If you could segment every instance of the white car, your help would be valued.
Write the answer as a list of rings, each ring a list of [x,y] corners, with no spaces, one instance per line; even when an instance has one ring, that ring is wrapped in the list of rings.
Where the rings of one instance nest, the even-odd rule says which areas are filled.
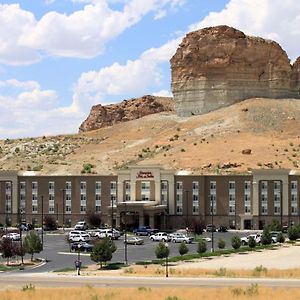
[[[112,238],[110,239],[115,239],[115,240],[119,239],[121,235],[119,231],[115,229],[112,230],[111,228],[109,229],[100,229],[98,234],[94,235],[101,239],[107,237]]]
[[[169,235],[167,233],[163,232],[159,232],[155,234],[150,236],[150,239],[153,241],[158,241],[167,242],[171,241],[171,239]]]
[[[84,231],[79,231],[73,230],[75,231],[70,231],[69,235],[68,236],[70,241],[73,242],[89,242],[91,239],[90,235]]]
[[[180,233],[174,233],[170,235],[171,241],[175,243],[182,243],[180,242],[188,243],[192,243],[194,239],[193,237],[190,237],[184,234]]]
[[[86,230],[87,226],[86,222],[84,221],[81,221],[77,222],[74,229],[77,230]]]
[[[241,244],[245,246],[246,245],[248,245],[249,239],[251,237],[253,237],[256,242],[256,244],[260,244],[261,242],[261,234],[257,233],[255,234],[251,234],[245,237],[242,237],[241,240]]]
[[[7,233],[7,234],[2,236],[2,238],[6,238],[10,239],[14,241],[19,241],[20,239],[20,234],[16,233]]]

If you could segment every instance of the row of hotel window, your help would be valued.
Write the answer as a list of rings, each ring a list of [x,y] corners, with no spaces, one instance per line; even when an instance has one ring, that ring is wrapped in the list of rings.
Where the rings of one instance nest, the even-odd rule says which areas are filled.
[[[188,198],[188,193],[192,192],[192,214],[199,215],[199,204],[200,200],[199,193],[199,181],[192,182],[192,191],[184,190],[182,181],[176,181],[176,214],[183,214],[183,202],[184,192]],[[262,215],[268,215],[268,181],[261,181],[260,196],[261,204],[260,211]],[[281,197],[282,190],[280,181],[274,181],[274,188],[273,192],[274,200],[274,214],[281,214]],[[229,181],[228,188],[229,210],[229,215],[234,215],[236,206],[236,188],[235,181]],[[244,181],[244,214],[251,214],[251,181]],[[291,181],[291,214],[295,215],[298,214],[298,194],[297,181]],[[210,181],[210,213],[217,214],[217,203],[216,194],[217,186],[216,181]],[[72,213],[72,184],[68,180],[65,185],[65,213]],[[87,193],[87,187],[86,182],[80,182],[80,213],[86,213]],[[48,196],[49,206],[49,213],[54,213],[55,209],[55,184],[53,180],[48,184],[49,190]],[[11,182],[5,182],[6,213],[11,213],[12,200],[12,186]],[[101,181],[95,181],[95,212],[101,212]],[[38,213],[38,182],[32,182],[32,213]],[[150,181],[141,181],[141,201],[150,201]],[[26,182],[20,182],[20,206],[21,210],[25,211],[26,205]],[[161,205],[167,205],[168,199],[168,181],[161,181]],[[113,181],[110,184],[110,199],[115,205],[117,200],[117,182]],[[125,194],[124,201],[131,201],[131,186],[129,181],[125,181]]]

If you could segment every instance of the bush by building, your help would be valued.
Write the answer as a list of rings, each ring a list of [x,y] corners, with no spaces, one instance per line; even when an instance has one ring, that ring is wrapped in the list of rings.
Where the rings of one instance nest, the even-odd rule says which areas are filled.
[[[231,240],[232,247],[235,249],[239,249],[241,246],[241,241],[240,237],[236,235],[237,236],[233,236]]]
[[[198,247],[197,252],[201,254],[201,253],[205,253],[207,250],[207,245],[205,240],[201,239],[198,243]]]

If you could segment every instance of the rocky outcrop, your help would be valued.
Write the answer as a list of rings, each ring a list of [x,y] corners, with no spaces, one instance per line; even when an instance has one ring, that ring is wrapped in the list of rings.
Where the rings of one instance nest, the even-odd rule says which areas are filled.
[[[103,106],[101,104],[93,106],[87,119],[80,125],[79,132],[89,131],[113,125],[121,122],[125,122],[143,117],[147,115],[161,112],[166,111],[174,111],[174,102],[173,98],[167,97],[159,97],[148,95],[142,97],[124,100],[120,103]]]
[[[171,59],[172,79],[172,91],[174,96],[176,113],[180,116],[188,116],[196,114],[202,114],[246,99],[259,97],[268,98],[299,98],[300,82],[299,78],[300,70],[300,59],[298,59],[292,67],[286,53],[277,42],[257,37],[251,37],[236,29],[226,26],[218,26],[201,29],[186,35],[176,53]]]

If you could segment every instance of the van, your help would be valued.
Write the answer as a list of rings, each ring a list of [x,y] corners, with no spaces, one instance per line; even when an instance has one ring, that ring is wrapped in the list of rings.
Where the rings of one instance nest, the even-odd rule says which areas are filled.
[[[85,230],[87,229],[87,225],[85,221],[81,221],[77,222],[74,229],[77,230]]]

